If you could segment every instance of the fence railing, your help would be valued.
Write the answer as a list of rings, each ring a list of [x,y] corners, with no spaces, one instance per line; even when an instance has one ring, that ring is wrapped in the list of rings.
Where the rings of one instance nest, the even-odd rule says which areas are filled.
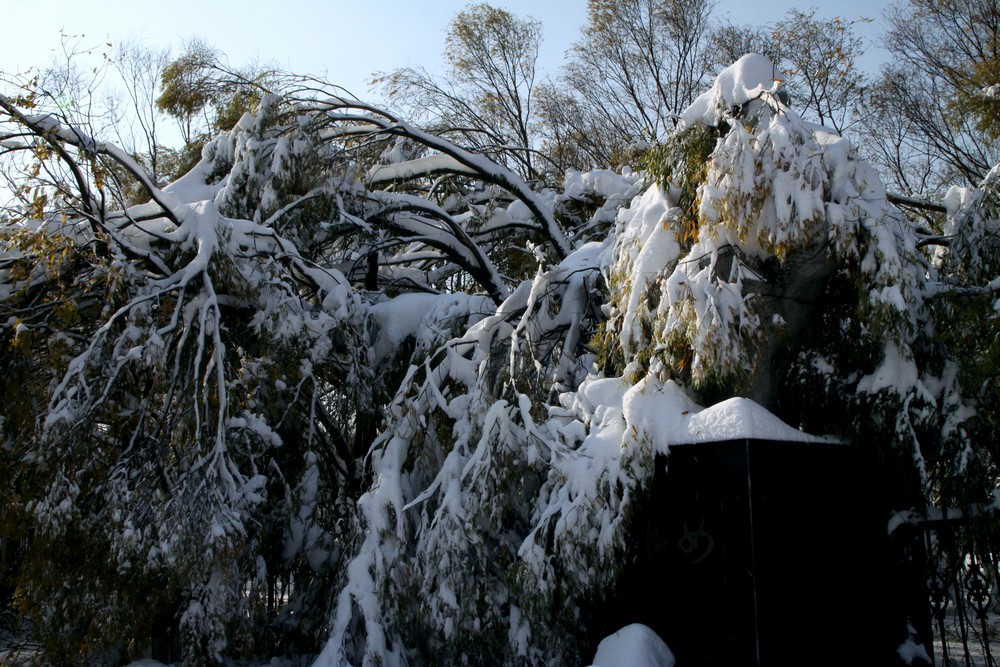
[[[1000,569],[998,565],[996,518],[993,514],[969,517],[952,511],[943,517],[927,519],[913,523],[914,537],[922,548],[926,574],[927,610],[915,610],[915,615],[929,621],[928,630],[934,642],[927,649],[934,664],[944,667],[998,667],[997,658],[1000,654]]]

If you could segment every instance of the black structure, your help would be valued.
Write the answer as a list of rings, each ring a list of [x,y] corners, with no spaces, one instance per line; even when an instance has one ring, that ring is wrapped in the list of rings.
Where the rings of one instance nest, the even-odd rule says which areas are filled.
[[[905,592],[912,594],[913,577],[894,570],[884,515],[873,508],[871,487],[849,446],[822,442],[791,442],[742,439],[671,447],[669,456],[659,457],[649,496],[633,522],[633,547],[616,595],[604,610],[609,632],[629,622],[645,623],[657,632],[675,654],[678,667],[903,665],[897,650],[911,624]]]

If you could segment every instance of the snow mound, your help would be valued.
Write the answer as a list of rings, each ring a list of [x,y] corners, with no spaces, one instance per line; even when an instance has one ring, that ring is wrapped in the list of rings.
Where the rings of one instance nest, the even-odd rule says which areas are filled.
[[[740,397],[735,397],[714,405],[691,416],[689,425],[690,441],[680,441],[674,444],[690,444],[701,442],[743,439],[754,439],[793,442],[825,442],[825,440],[798,430],[785,423],[753,400]]]
[[[586,402],[601,409],[590,408],[596,418],[591,419],[591,438],[610,430],[612,434],[633,433],[640,434],[651,443],[655,452],[665,455],[674,445],[691,445],[708,442],[724,442],[728,440],[768,440],[781,442],[830,443],[835,441],[800,431],[784,422],[758,403],[747,398],[735,397],[705,408],[694,402],[683,388],[672,380],[661,382],[649,376],[629,388],[619,377],[584,382],[579,389]]]
[[[775,68],[771,61],[765,57],[757,54],[747,54],[721,72],[712,87],[696,99],[679,117],[684,125],[700,123],[710,127],[716,126],[725,111],[759,97],[762,93],[770,91],[775,87]]]
[[[601,641],[591,667],[674,667],[675,658],[670,650],[660,637],[650,628],[641,624],[632,624],[624,627]]]
[[[912,625],[908,625],[908,639],[898,647],[897,652],[904,664],[911,665],[918,659],[921,663],[932,664],[934,663],[923,644],[915,643],[914,638],[916,633]]]

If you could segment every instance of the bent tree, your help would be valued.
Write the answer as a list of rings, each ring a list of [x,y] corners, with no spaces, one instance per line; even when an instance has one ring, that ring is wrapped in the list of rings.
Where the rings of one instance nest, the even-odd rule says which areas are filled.
[[[997,392],[998,200],[996,168],[978,187],[950,191],[944,235],[913,224],[891,205],[874,169],[838,133],[805,121],[788,105],[766,59],[749,55],[721,73],[712,87],[681,112],[667,141],[646,154],[642,171],[568,173],[560,189],[535,191],[513,170],[382,109],[345,98],[316,80],[289,83],[206,144],[194,169],[162,188],[128,155],[69,121],[31,87],[0,99],[0,160],[11,184],[0,261],[2,430],[0,503],[32,532],[16,591],[48,660],[95,663],[139,656],[155,629],[176,622],[186,664],[285,652],[319,653],[318,665],[581,661],[593,605],[612,588],[629,550],[628,517],[643,497],[656,454],[665,452],[701,407],[735,395],[753,398],[791,424],[877,449],[892,477],[892,511],[983,502],[994,488]]]
[[[580,244],[568,258],[522,283],[497,310],[428,356],[405,377],[372,450],[373,484],[358,503],[361,542],[339,591],[331,638],[318,664],[405,664],[441,661],[559,663],[580,661],[594,601],[609,592],[628,557],[628,520],[653,472],[653,457],[684,436],[700,407],[737,394],[754,398],[794,425],[842,437],[881,456],[894,511],[990,501],[997,470],[990,442],[996,435],[997,379],[980,371],[996,368],[998,292],[996,170],[977,190],[953,190],[949,198],[950,232],[946,238],[914,226],[889,201],[874,169],[835,131],[808,123],[785,104],[771,64],[759,56],[746,56],[720,74],[713,87],[682,112],[677,130],[646,158],[646,177],[618,184],[627,197],[608,236]],[[958,346],[955,312],[979,312],[979,322],[962,321]]]
[[[0,97],[3,167],[16,183],[4,220],[2,270],[5,462],[4,504],[32,526],[31,549],[22,569],[17,599],[34,620],[46,654],[58,661],[98,660],[117,651],[138,650],[164,618],[176,620],[188,661],[214,661],[229,653],[265,654],[282,642],[312,642],[324,626],[329,590],[349,540],[352,502],[366,483],[364,455],[383,411],[412,355],[449,338],[506,297],[520,263],[537,261],[524,244],[531,240],[538,256],[565,257],[570,246],[548,203],[512,172],[375,108],[313,90],[264,99],[258,109],[206,144],[199,163],[184,176],[161,189],[127,153],[70,123],[41,94],[26,88],[18,97]],[[398,345],[420,327],[421,346]],[[139,185],[142,203],[126,198]]]

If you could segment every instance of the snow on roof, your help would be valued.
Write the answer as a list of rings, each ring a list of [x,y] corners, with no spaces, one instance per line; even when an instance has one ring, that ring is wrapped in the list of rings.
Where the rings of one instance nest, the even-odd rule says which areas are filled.
[[[750,399],[739,397],[734,397],[711,406],[691,416],[688,424],[689,436],[688,441],[681,440],[673,444],[692,444],[703,442],[748,439],[812,443],[829,442],[829,440],[800,431],[785,423],[762,406]]]
[[[706,408],[701,407],[692,400],[681,386],[670,380],[662,383],[648,376],[634,386],[626,388],[623,383],[618,385],[623,393],[621,400],[621,412],[626,432],[632,429],[648,438],[657,453],[666,453],[671,446],[747,439],[807,443],[835,443],[834,439],[816,436],[797,429],[785,423],[762,406],[750,399],[739,397],[731,398]]]

